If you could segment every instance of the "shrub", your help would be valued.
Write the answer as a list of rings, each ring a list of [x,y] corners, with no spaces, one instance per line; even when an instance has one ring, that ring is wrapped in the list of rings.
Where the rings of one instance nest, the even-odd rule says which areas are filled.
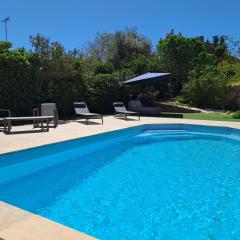
[[[98,74],[110,74],[114,72],[114,68],[113,64],[110,63],[100,62],[98,63],[97,63],[96,67],[94,73],[95,71],[96,76]]]
[[[0,53],[2,53],[9,50],[12,46],[12,43],[10,42],[0,41]]]
[[[207,67],[202,71],[197,73],[193,71],[190,76],[187,83],[183,87],[182,93],[184,98],[189,104],[200,107],[223,108],[224,106],[224,96],[227,90],[227,83],[226,76],[218,71],[216,67]]]
[[[236,119],[240,119],[240,111],[238,111],[232,114],[232,118]]]
[[[119,77],[117,74],[99,74],[95,76],[91,82],[92,87],[91,88],[92,93],[91,94],[91,104],[93,108],[93,110],[98,112],[101,113],[113,113],[112,102],[117,101],[121,99],[121,93]]]
[[[32,79],[31,66],[25,55],[24,51],[18,50],[11,51],[5,48],[12,46],[9,44],[1,44],[1,48],[5,47],[4,51],[0,51],[0,91],[1,95],[0,102],[0,108],[7,108],[11,109],[14,114],[29,114],[32,110],[35,101],[38,94],[36,85],[35,87],[36,82]]]

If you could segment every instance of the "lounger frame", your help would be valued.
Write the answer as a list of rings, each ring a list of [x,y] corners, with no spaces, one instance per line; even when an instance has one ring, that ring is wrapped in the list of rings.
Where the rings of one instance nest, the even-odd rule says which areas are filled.
[[[123,116],[124,116],[124,117],[127,122],[128,118],[126,117],[131,116],[137,116],[139,121],[140,119],[140,114],[138,112],[128,111],[124,105],[123,102],[114,102],[113,105],[113,107],[115,111],[114,117]]]
[[[89,123],[89,119],[99,119],[100,117],[102,125],[103,123],[103,115],[101,114],[93,113],[92,114],[89,110],[86,103],[84,102],[74,102],[73,104],[75,112],[75,118],[76,120],[79,116],[86,120],[86,125],[90,124]]]

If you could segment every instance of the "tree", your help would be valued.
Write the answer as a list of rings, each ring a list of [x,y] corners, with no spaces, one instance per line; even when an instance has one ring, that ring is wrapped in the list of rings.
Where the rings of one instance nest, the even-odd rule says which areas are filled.
[[[113,64],[106,62],[98,62],[96,65],[95,72],[94,70],[95,75],[100,74],[110,74],[114,72],[114,68]]]
[[[32,49],[28,51],[23,48],[12,51],[12,43],[0,42],[0,89],[1,93],[0,108],[10,108],[16,114],[20,115],[31,114],[33,107],[37,107],[41,102],[56,102],[59,107],[60,117],[72,116],[72,101],[86,101],[92,109],[101,112],[112,112],[112,102],[122,98],[121,82],[132,77],[148,72],[172,72],[175,77],[171,83],[169,92],[169,85],[164,85],[147,86],[146,91],[152,94],[167,97],[171,94],[175,96],[180,93],[183,87],[183,96],[185,101],[192,105],[215,107],[213,106],[224,107],[223,96],[231,84],[238,84],[240,77],[240,65],[239,42],[230,40],[224,36],[216,36],[211,40],[205,40],[203,36],[192,38],[185,37],[181,33],[175,34],[173,29],[164,39],[160,39],[155,52],[152,48],[151,42],[147,37],[140,35],[134,27],[111,33],[98,34],[93,42],[89,43],[88,48],[84,51],[76,49],[67,51],[61,43],[51,41],[51,39],[40,34],[31,37]],[[132,92],[135,96],[139,92],[136,86],[131,86]]]
[[[205,40],[203,36],[192,38],[185,37],[180,33],[176,35],[173,30],[164,38],[160,40],[157,46],[157,53],[161,67],[165,71],[173,73],[175,76],[175,92],[176,94],[181,90],[183,85],[188,81],[188,76],[193,70],[200,71],[206,67],[207,65],[216,66],[220,63],[225,60],[232,61],[233,59],[228,49],[226,42],[226,36],[213,36],[212,42]]]
[[[128,61],[132,59],[135,55],[142,55],[147,56],[151,55],[151,41],[145,37],[142,36],[138,34],[136,29],[127,29],[124,31],[118,31],[115,33],[114,42],[114,50],[110,59],[113,63],[116,68],[120,68],[121,66],[122,61]]]
[[[227,58],[229,54],[228,51],[226,41],[226,36],[213,36],[213,43],[209,45],[212,47],[212,50],[216,57],[216,59],[218,63],[222,61]]]
[[[224,108],[224,96],[227,90],[227,79],[226,75],[221,72],[217,67],[211,66],[207,66],[205,69],[199,72],[193,71],[190,74],[188,82],[184,84],[182,92],[185,100],[191,105],[201,107]]]
[[[112,113],[113,109],[112,108],[112,103],[115,101],[119,101],[121,98],[121,89],[120,80],[119,82],[120,77],[119,75],[115,73],[116,74],[99,74],[93,77],[91,83],[91,91],[90,103],[93,110],[102,113]]]
[[[226,38],[226,43],[228,51],[232,61],[239,61],[240,59],[240,42],[239,40],[235,40],[231,38],[227,37]]]
[[[27,58],[26,53],[23,49],[14,50],[10,50],[11,44],[12,43],[0,42],[0,90],[1,94],[0,103],[0,108],[10,108],[14,114],[29,114],[35,102],[36,96],[36,92],[35,83],[32,79],[31,70],[31,65]]]
[[[118,31],[112,34],[108,34],[106,33],[102,34],[98,34],[94,41],[89,44],[85,53],[88,58],[93,58],[99,61],[109,62],[113,63],[115,69],[121,68],[124,61],[128,61],[132,59],[136,55],[142,54],[146,56],[151,54],[151,43],[149,39],[138,34],[137,30],[135,28],[131,29],[126,29],[122,31]]]
[[[93,42],[89,42],[87,48],[85,52],[88,57],[95,59],[98,61],[108,61],[109,59],[109,54],[112,52],[114,35],[113,34],[105,33],[99,34],[101,33],[97,33],[97,35]]]
[[[174,73],[176,80],[176,87],[175,91],[177,92],[181,90],[183,84],[187,81],[188,75],[190,71],[197,67],[200,68],[204,65],[214,63],[214,56],[207,52],[207,48],[202,38],[188,38],[181,35],[183,34],[176,34],[172,31],[165,39],[160,40],[157,46],[157,55],[160,61],[161,67],[164,71]]]
[[[33,49],[29,55],[29,60],[32,66],[32,73],[33,77],[38,84],[39,93],[38,96],[38,104],[42,102],[56,102],[60,107],[60,114],[65,116],[69,116],[72,112],[72,105],[73,101],[77,101],[80,99],[85,100],[81,97],[88,95],[88,84],[83,78],[83,63],[81,58],[82,56],[80,52],[76,50],[68,52],[66,52],[64,48],[60,43],[56,42],[51,42],[50,39],[39,34],[34,37],[32,35],[30,39],[33,47]]]
[[[158,64],[159,64],[156,57],[153,55],[149,55],[137,54],[139,55],[134,55],[131,60],[127,60],[122,62],[122,68],[127,69],[128,69],[131,71],[133,76],[134,76],[142,74],[149,72],[154,72],[158,70]]]

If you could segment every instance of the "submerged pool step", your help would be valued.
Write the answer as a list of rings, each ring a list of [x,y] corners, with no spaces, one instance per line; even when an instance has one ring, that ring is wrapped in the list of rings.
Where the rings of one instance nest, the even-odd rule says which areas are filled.
[[[194,135],[190,132],[185,130],[163,130],[165,131],[159,130],[148,130],[150,131],[145,131],[137,135],[137,137],[160,137],[173,136],[171,137],[178,136],[187,136]]]
[[[206,138],[206,137],[214,139],[220,139],[224,138],[238,141],[240,140],[240,136],[236,134],[223,134],[216,132],[208,132],[210,131],[202,132],[198,131],[180,130],[146,130],[136,136],[136,137],[143,138],[145,137],[150,138],[158,139],[173,138],[171,139],[180,138],[190,137],[195,138]]]

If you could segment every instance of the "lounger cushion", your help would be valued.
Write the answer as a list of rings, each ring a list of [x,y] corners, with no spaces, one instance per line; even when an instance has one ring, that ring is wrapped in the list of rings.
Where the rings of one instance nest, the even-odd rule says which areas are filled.
[[[127,111],[117,111],[117,113],[128,114],[138,114],[138,112],[129,111],[125,110]]]
[[[75,113],[78,115],[87,116],[85,117],[90,116],[88,117],[95,116],[100,116],[100,114],[94,113],[90,113],[86,103],[84,102],[75,102],[73,103],[74,105]]]
[[[141,107],[139,108],[144,107],[141,102],[142,101],[136,100],[137,101],[131,100],[128,105],[129,105],[130,108],[137,108]]]
[[[124,107],[124,104],[122,103],[114,103],[114,107]]]
[[[88,116],[100,116],[100,114],[94,113],[80,113],[77,115]]]
[[[72,103],[74,104],[75,113],[79,115],[87,114],[90,113],[88,108],[85,102],[76,102]]]
[[[74,103],[74,107],[77,108],[86,108],[86,104],[84,103]]]
[[[116,113],[121,113],[119,112],[123,113],[128,111],[127,110],[122,102],[114,102],[113,105],[114,108]]]
[[[133,101],[133,100],[129,102],[129,108],[130,110],[138,112],[142,114],[150,114],[152,115],[157,114],[155,115],[161,114],[161,108],[157,107],[144,107],[140,101],[139,100],[137,101]]]

